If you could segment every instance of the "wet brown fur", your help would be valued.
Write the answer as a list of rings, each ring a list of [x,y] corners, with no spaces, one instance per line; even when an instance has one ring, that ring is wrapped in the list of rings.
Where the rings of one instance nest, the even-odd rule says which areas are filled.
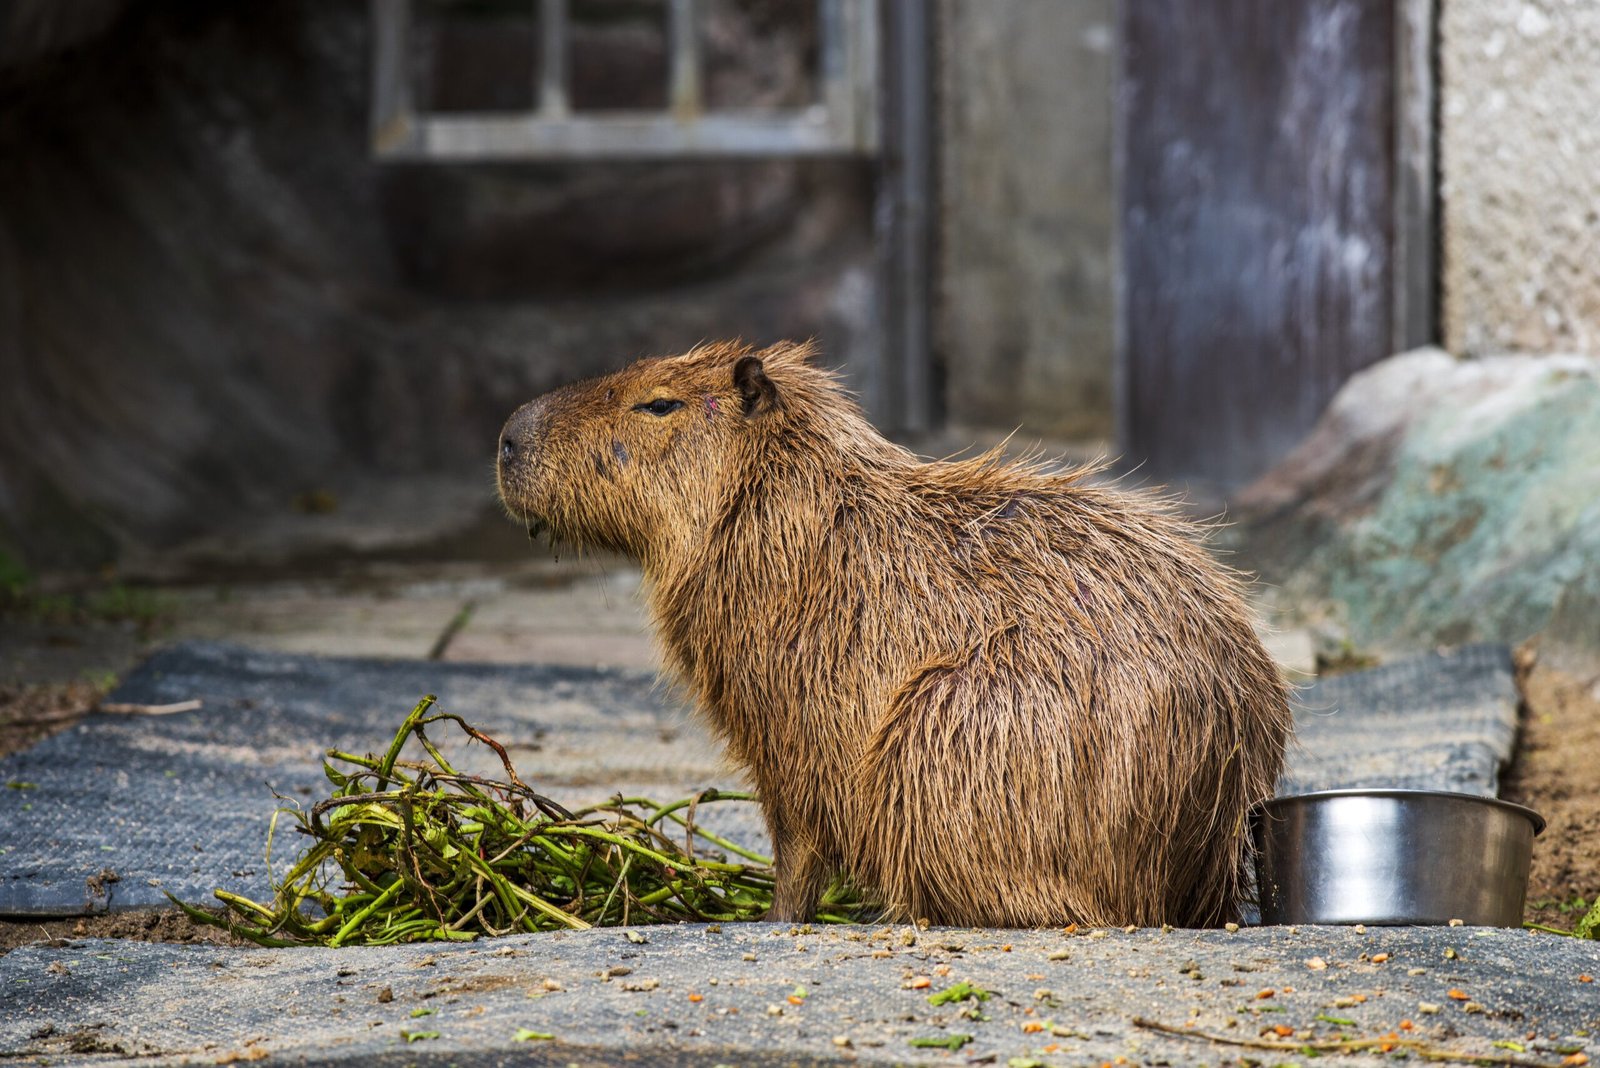
[[[1246,809],[1273,792],[1290,723],[1285,686],[1252,630],[1238,581],[1197,546],[1193,528],[1147,496],[1091,483],[1089,468],[1057,473],[995,456],[928,464],[879,436],[806,345],[783,344],[756,354],[740,344],[714,344],[559,390],[520,409],[505,429],[518,453],[501,459],[500,489],[508,509],[565,540],[622,551],[642,561],[652,614],[669,663],[757,786],[774,844],[778,878],[773,919],[809,919],[830,877],[843,869],[902,917],[972,925],[1217,925],[1236,916],[1248,858]],[[663,416],[636,407],[656,400],[684,404]]]

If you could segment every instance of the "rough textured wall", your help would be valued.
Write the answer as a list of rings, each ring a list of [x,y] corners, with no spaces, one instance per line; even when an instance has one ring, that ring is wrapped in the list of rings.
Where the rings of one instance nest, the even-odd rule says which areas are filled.
[[[1600,130],[1600,5],[1591,0],[1447,0],[1441,7],[1443,322],[1445,346],[1465,356],[1517,350],[1600,352]]]
[[[322,489],[348,502],[374,483],[427,479],[465,490],[448,499],[423,494],[417,508],[466,510],[492,500],[490,468],[498,426],[516,405],[553,385],[710,337],[741,335],[755,341],[816,334],[834,359],[858,357],[870,346],[873,291],[869,176],[862,164],[732,163],[451,166],[380,166],[368,155],[366,5],[282,0],[229,4],[165,0],[138,4],[111,31],[0,82],[0,547],[40,566],[109,562],[146,549],[264,525]],[[761,29],[731,16],[713,23],[731,55]],[[789,86],[748,82],[755,98]],[[602,53],[606,28],[586,30]]]
[[[1029,433],[1075,438],[1111,436],[1113,355],[1111,126],[1113,3],[1108,0],[941,0],[940,15],[940,263],[936,275],[936,343],[946,369],[946,410],[952,422],[1010,428],[1021,423]]]

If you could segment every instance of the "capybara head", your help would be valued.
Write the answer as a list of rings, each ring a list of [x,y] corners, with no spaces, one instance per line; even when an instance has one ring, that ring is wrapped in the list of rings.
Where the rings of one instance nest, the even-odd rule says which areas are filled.
[[[999,455],[926,463],[880,436],[807,346],[712,344],[561,389],[520,408],[504,426],[498,480],[508,510],[559,539],[618,550],[642,560],[647,598],[666,662],[756,786],[772,841],[776,872],[772,919],[810,919],[833,875],[843,872],[898,916],[954,924],[1216,924],[1236,915],[1248,868],[1247,811],[1274,789],[1290,724],[1284,684],[1254,632],[1238,581],[1206,555],[1189,524],[1153,499],[1096,481],[1093,470],[1007,463]]]
[[[682,356],[641,360],[616,373],[567,386],[525,404],[510,417],[500,436],[498,484],[504,505],[532,529],[548,528],[553,538],[648,558],[661,542],[708,522],[721,490],[741,478],[745,461],[781,421],[786,402],[804,377],[827,376],[823,370],[802,367],[812,354],[808,346],[783,345],[757,353],[740,343],[704,345]],[[790,390],[781,389],[773,377],[789,380]]]

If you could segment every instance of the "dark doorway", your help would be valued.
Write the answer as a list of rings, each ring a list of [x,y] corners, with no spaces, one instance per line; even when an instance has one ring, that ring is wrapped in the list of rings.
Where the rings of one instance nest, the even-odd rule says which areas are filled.
[[[1122,269],[1121,318],[1122,434],[1126,455],[1160,478],[1196,478],[1235,487],[1265,470],[1304,437],[1342,381],[1392,351],[1394,263],[1396,32],[1395,0],[1126,0],[1121,6],[1121,80],[1117,109]]]

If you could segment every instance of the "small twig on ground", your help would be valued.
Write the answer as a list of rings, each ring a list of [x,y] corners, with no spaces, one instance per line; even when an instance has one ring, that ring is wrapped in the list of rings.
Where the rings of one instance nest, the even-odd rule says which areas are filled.
[[[1239,1047],[1294,1053],[1352,1053],[1376,1050],[1387,1053],[1398,1050],[1406,1050],[1426,1060],[1466,1062],[1488,1065],[1518,1066],[1522,1068],[1556,1068],[1551,1062],[1500,1053],[1469,1052],[1442,1047],[1420,1039],[1387,1036],[1351,1039],[1288,1041],[1222,1035],[1192,1028],[1171,1025],[1142,1017],[1133,1017],[1134,1026],[1167,1034]]]

